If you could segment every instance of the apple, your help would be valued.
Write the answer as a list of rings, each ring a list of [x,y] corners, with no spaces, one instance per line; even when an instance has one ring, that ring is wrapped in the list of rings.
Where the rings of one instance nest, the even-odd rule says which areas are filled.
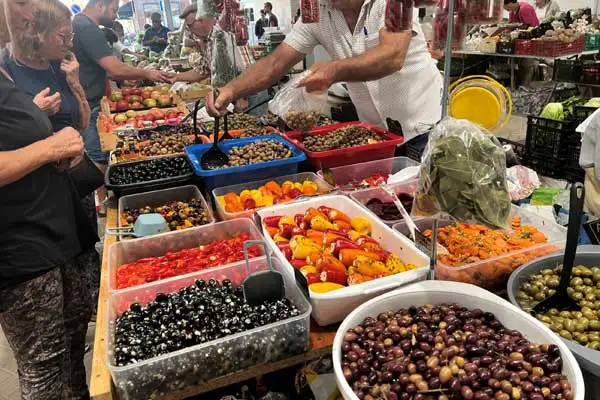
[[[143,120],[148,121],[154,121],[156,119],[154,115],[150,113],[146,114],[145,113]]]
[[[129,118],[135,118],[137,113],[136,112],[132,110],[128,110],[126,113],[126,116]]]
[[[141,96],[135,95],[131,95],[130,98],[130,103],[137,102],[135,101],[140,102],[142,101],[142,100]]]
[[[158,101],[161,95],[160,92],[156,90],[151,92],[151,98]]]
[[[132,89],[131,90],[131,94],[137,96],[141,96],[143,91],[141,88],[134,88]]]
[[[127,115],[120,113],[122,114],[118,114],[114,117],[114,121],[117,123],[123,123],[127,121],[128,119]]]
[[[125,97],[127,96],[131,96],[132,94],[132,89],[130,88],[123,88],[121,91],[123,96]]]
[[[144,86],[144,91],[150,91],[150,92],[154,90],[154,87],[152,86],[146,86],[145,88]]]
[[[177,118],[178,116],[177,112],[173,111],[171,111],[166,114],[166,118],[169,119]]]
[[[149,107],[148,108],[152,107],[156,107],[157,104],[155,99],[154,99],[149,98],[145,99],[143,103],[145,107]]]
[[[133,127],[135,126],[137,121],[136,120],[135,118],[129,118],[128,120],[127,118],[126,124],[131,126]]]
[[[124,97],[123,95],[123,100],[127,102],[129,105],[132,102],[131,97],[130,95],[125,95]]]
[[[160,106],[167,106],[171,104],[171,97],[168,95],[164,94],[159,97],[158,102]]]
[[[110,101],[109,103],[109,107],[111,112],[116,112],[117,110],[117,102]]]
[[[164,85],[159,88],[161,89],[159,89],[162,94],[168,94],[170,90],[170,87],[165,85]]]
[[[123,97],[122,98],[122,93],[119,91],[112,91],[111,96],[111,100],[115,102],[116,102],[120,101]]]
[[[142,97],[143,99],[147,99],[151,98],[151,97],[152,92],[150,91],[146,91],[145,89],[142,93]]]
[[[131,103],[130,107],[135,110],[143,108],[143,106],[141,102],[139,101],[135,101]]]
[[[117,109],[120,111],[124,111],[128,109],[129,107],[129,103],[124,100],[119,100],[117,103]]]

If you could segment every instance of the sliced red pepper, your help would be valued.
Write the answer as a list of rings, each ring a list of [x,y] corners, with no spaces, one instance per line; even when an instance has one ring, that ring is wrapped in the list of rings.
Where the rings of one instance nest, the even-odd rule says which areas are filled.
[[[363,235],[356,239],[356,243],[364,247],[364,244],[367,243],[371,243],[379,246],[379,243],[374,239],[369,236]]]
[[[339,254],[339,258],[342,263],[347,267],[351,266],[358,255],[360,255],[379,261],[381,261],[379,254],[371,252],[361,250],[353,249],[342,249]]]
[[[339,255],[340,250],[345,249],[357,249],[362,250],[362,247],[351,241],[346,239],[336,239],[330,246],[330,252],[333,256],[338,257]]]
[[[322,282],[327,282],[336,283],[342,285],[347,285],[347,276],[345,272],[335,268],[331,267],[326,267],[320,272],[320,277]]]
[[[345,236],[340,233],[330,230],[325,233],[322,244],[323,243],[324,246],[328,246],[332,244],[334,242],[339,239],[345,239]]]
[[[280,230],[279,234],[283,237],[287,239],[291,239],[292,235],[293,237],[294,226],[288,224],[284,224],[280,229]]]
[[[296,214],[294,217],[294,219],[297,225],[300,226],[304,221],[304,214]]]
[[[269,216],[271,217],[267,217],[263,218],[263,224],[267,226],[272,227],[278,228],[278,224],[282,216]]]
[[[299,269],[309,264],[305,261],[307,260],[297,259],[292,258],[290,261],[290,262],[294,268]]]
[[[346,266],[339,260],[332,256],[327,254],[323,254],[315,263],[316,268],[321,271],[326,268],[331,268],[342,271],[345,275],[346,271]]]
[[[318,207],[317,210],[321,213],[326,216],[328,215],[331,208],[323,205],[323,206]]]
[[[320,275],[316,273],[308,273],[306,276],[307,281],[308,285],[310,285],[314,283],[318,283],[321,282]]]
[[[305,236],[306,234],[305,230],[299,227],[294,227],[292,230],[292,236],[300,235]]]

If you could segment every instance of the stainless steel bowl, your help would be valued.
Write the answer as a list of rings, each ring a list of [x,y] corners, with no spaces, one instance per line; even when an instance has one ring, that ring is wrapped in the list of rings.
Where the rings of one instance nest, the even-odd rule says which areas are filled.
[[[507,290],[510,302],[516,306],[519,307],[516,297],[516,293],[519,289],[522,283],[530,276],[540,272],[543,269],[556,267],[562,264],[563,260],[563,253],[546,256],[521,266],[512,273],[507,284]],[[600,351],[593,350],[580,345],[573,341],[563,339],[575,356],[581,367],[588,372],[600,378]],[[575,265],[594,266],[600,266],[600,246],[579,246],[575,258]]]

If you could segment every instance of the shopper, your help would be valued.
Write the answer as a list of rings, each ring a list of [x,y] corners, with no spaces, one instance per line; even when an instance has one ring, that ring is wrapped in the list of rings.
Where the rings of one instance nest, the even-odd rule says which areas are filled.
[[[560,14],[560,8],[558,4],[553,0],[535,0],[535,10],[537,18],[540,23],[545,20]]]
[[[106,89],[107,75],[116,80],[142,80],[170,82],[170,76],[162,72],[135,68],[122,63],[113,53],[112,49],[107,44],[104,34],[98,25],[112,26],[115,20],[120,0],[89,0],[84,10],[73,18],[74,45],[73,50],[80,64],[80,79],[91,109],[90,127],[82,132],[87,154],[94,163],[105,172],[108,161],[108,152],[102,152],[97,127],[97,121],[100,111],[100,100],[105,95]],[[107,191],[102,188],[97,191],[97,203],[102,206]]]
[[[0,67],[0,180],[0,324],[15,356],[23,399],[82,399],[88,397],[83,357],[86,331],[92,308],[83,264],[80,259],[82,250],[93,244],[97,238],[81,206],[77,192],[67,173],[59,166],[74,167],[83,155],[83,142],[79,132],[68,126],[54,133],[48,117],[32,102],[32,98],[17,88],[5,70]],[[33,34],[33,18],[38,0],[0,0],[0,25],[8,28],[13,45],[18,42],[21,35]],[[9,41],[5,30],[0,36],[1,44]]]
[[[109,41],[109,46],[112,42],[113,53],[118,59],[122,61],[122,55],[130,55],[136,57],[138,61],[143,61],[147,59],[147,57],[141,53],[137,53],[127,48],[123,43],[125,35],[124,29],[121,23],[116,20],[113,24],[112,30],[116,36],[116,41]]]
[[[540,24],[535,10],[532,5],[525,2],[519,2],[516,0],[504,0],[504,8],[509,14],[509,23],[519,23],[527,27],[536,27]]]
[[[221,28],[216,24],[217,20],[216,8],[213,0],[201,0],[198,5],[194,4],[186,8],[180,16],[190,33],[190,39],[199,44],[201,57],[191,57],[193,61],[191,70],[186,72],[176,74],[173,79],[177,82],[197,82],[202,80],[211,78],[212,72],[213,55],[215,44],[215,37],[219,34],[224,34],[231,43],[235,44],[235,38],[232,33],[223,32]],[[234,66],[240,73],[243,69],[242,62],[242,56],[237,48],[234,44],[231,48],[234,53],[231,58],[239,62]]]
[[[416,12],[413,21],[413,32],[393,33],[384,30],[386,0],[375,0],[364,6],[362,0],[336,0],[331,2],[332,6],[322,10],[320,23],[306,24],[299,20],[282,44],[278,46],[272,54],[254,64],[241,76],[221,89],[219,98],[213,103],[212,93],[207,100],[209,112],[214,115],[222,114],[230,102],[265,89],[278,80],[318,45],[323,45],[334,61],[314,64],[310,69],[312,73],[301,85],[312,91],[324,91],[335,82],[346,82],[353,102],[356,107],[360,120],[385,128],[387,117],[401,122],[405,137],[408,141],[425,132],[441,118],[441,105],[442,78],[428,51],[426,42]]]
[[[268,24],[268,20],[266,17],[265,11],[261,9],[260,12],[260,18],[256,21],[255,26],[255,34],[258,40],[259,39],[264,35],[264,27],[269,25]]]
[[[265,2],[264,5],[264,10],[266,15],[265,15],[268,21],[268,27],[278,27],[278,21],[277,17],[273,14],[272,9],[273,7],[271,2]]]
[[[143,45],[149,47],[152,52],[158,53],[162,53],[166,49],[168,42],[168,35],[169,29],[163,26],[161,21],[162,17],[160,13],[156,12],[151,15],[152,26],[146,30],[143,39]]]

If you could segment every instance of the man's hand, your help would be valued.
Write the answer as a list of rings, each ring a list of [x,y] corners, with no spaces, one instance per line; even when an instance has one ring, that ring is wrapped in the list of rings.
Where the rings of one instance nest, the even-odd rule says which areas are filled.
[[[146,79],[154,82],[158,82],[173,83],[173,77],[168,73],[156,70],[149,70],[151,71],[146,71]]]
[[[47,144],[46,148],[48,152],[48,162],[54,162],[63,160],[78,159],[81,161],[84,151],[84,143],[80,133],[71,127],[67,127],[56,133],[52,136],[46,139],[45,140]]]
[[[61,96],[59,92],[57,92],[53,95],[49,95],[50,91],[50,88],[46,88],[43,90],[34,97],[33,102],[39,107],[41,111],[45,112],[49,116],[55,115],[58,111],[60,107],[61,101]]]
[[[212,91],[207,95],[206,102],[206,109],[209,115],[215,117],[224,116],[228,112],[227,108],[235,99],[233,91],[225,86],[219,90],[219,95],[217,99],[214,99],[214,95]]]
[[[297,84],[297,87],[305,87],[307,92],[326,92],[333,83],[338,82],[336,77],[338,71],[336,62],[317,62],[310,69],[310,74],[304,79]]]
[[[72,52],[69,52],[70,60],[66,58],[62,60],[60,67],[61,71],[66,75],[67,82],[71,85],[79,83],[79,70],[80,66],[75,56]]]

